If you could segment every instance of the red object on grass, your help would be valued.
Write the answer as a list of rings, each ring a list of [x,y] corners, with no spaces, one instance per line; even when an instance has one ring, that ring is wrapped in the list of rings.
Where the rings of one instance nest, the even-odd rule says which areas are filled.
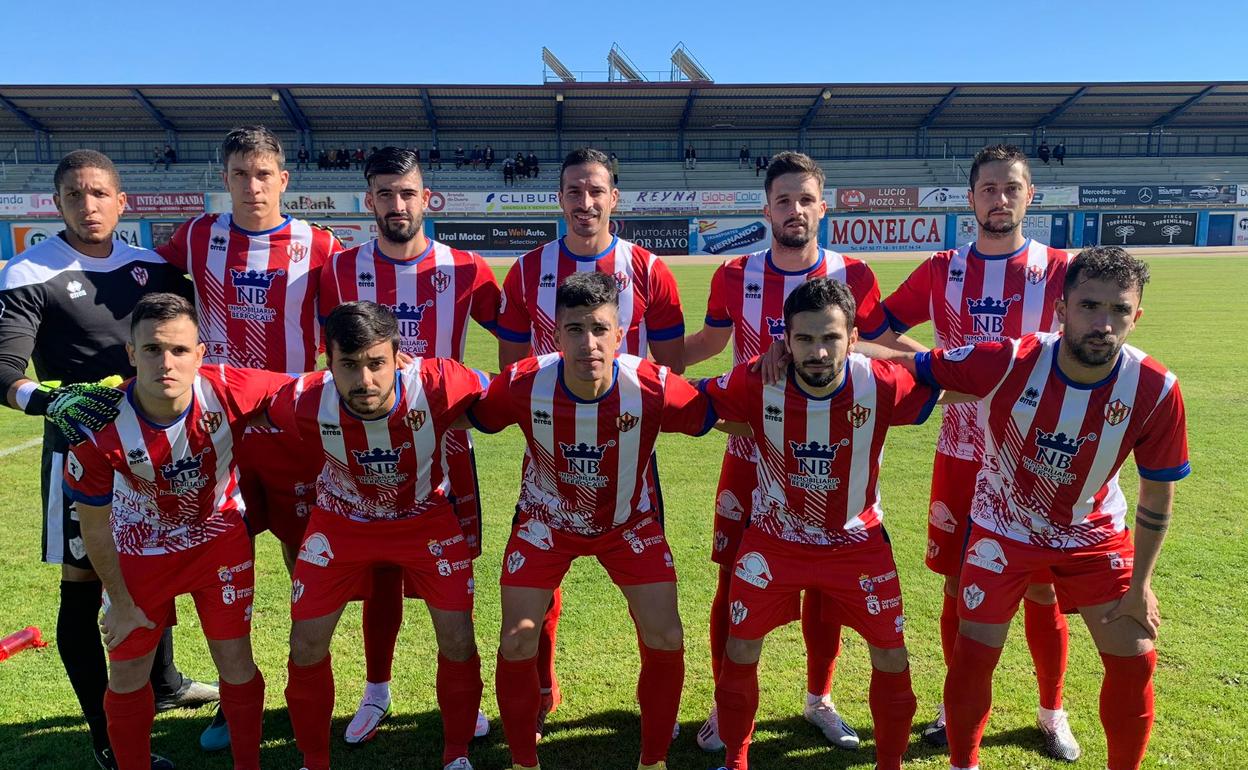
[[[13,655],[25,649],[46,647],[47,643],[42,640],[40,629],[34,626],[29,626],[24,629],[13,633],[0,640],[0,661],[6,660]]]

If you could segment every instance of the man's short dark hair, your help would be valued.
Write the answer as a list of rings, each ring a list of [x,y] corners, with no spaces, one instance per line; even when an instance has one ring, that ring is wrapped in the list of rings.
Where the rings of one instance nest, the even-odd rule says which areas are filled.
[[[59,162],[54,173],[54,191],[59,194],[64,177],[77,169],[92,168],[104,171],[110,178],[117,191],[121,190],[120,178],[117,170],[110,158],[98,151],[87,149],[78,149],[67,153]]]
[[[826,176],[821,167],[809,156],[803,153],[788,151],[782,151],[773,157],[767,171],[764,184],[765,194],[769,196],[775,179],[783,175],[795,173],[814,176],[817,181],[821,192],[826,182]]]
[[[986,146],[979,151],[974,157],[969,174],[969,187],[973,190],[977,181],[980,166],[987,163],[998,162],[1021,163],[1029,183],[1031,179],[1030,165],[1027,156],[1018,146],[1010,144],[995,144]]]
[[[352,354],[389,340],[394,351],[398,351],[401,339],[397,318],[390,309],[371,301],[354,301],[341,304],[331,311],[323,326],[327,354],[332,358],[335,344],[339,353]]]
[[[852,329],[855,325],[856,301],[848,286],[843,282],[829,278],[817,278],[802,283],[789,294],[784,303],[783,312],[786,330],[790,328],[792,317],[801,312],[819,311],[829,307],[839,307],[845,315],[848,327]]]
[[[610,160],[606,154],[597,149],[585,147],[576,149],[567,154],[562,163],[560,171],[560,189],[562,189],[564,171],[570,167],[594,163],[600,164],[608,173],[609,184],[613,184],[610,180],[611,175]]]
[[[374,177],[380,175],[406,175],[414,171],[421,178],[419,156],[411,150],[395,146],[386,146],[376,150],[368,157],[364,170],[365,179],[370,185]]]
[[[141,321],[149,320],[157,322],[171,321],[186,316],[197,328],[199,324],[197,312],[193,304],[183,296],[168,292],[154,292],[142,296],[136,304],[131,316],[130,325],[131,337]]]
[[[1072,261],[1068,267],[1063,287],[1063,298],[1068,297],[1072,289],[1089,280],[1100,280],[1111,281],[1125,289],[1136,289],[1141,297],[1145,286],[1150,278],[1148,264],[1134,257],[1121,247],[1112,245],[1102,245],[1085,248]]]
[[[564,309],[576,307],[595,309],[603,305],[612,305],[618,309],[618,290],[614,277],[598,271],[586,271],[573,273],[566,277],[556,290],[555,309],[557,317]]]
[[[236,154],[246,155],[255,154],[270,154],[276,157],[279,169],[284,168],[285,158],[281,140],[264,125],[248,125],[233,129],[226,136],[220,148],[222,165],[228,165],[230,157]]]

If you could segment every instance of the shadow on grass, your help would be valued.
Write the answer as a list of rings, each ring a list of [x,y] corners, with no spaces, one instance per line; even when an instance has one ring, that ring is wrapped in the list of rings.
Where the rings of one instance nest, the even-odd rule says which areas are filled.
[[[553,719],[538,750],[545,770],[634,770],[640,744],[640,719],[636,711],[611,710],[570,719]],[[404,768],[415,770],[441,769],[441,720],[436,711],[399,714],[384,723],[373,742],[352,748],[340,741],[347,719],[335,719],[331,728],[332,763],[335,768]],[[863,726],[863,747],[855,752],[830,748],[816,729],[799,716],[759,722],[750,755],[753,767],[801,770],[834,770],[873,767],[874,747],[869,727]],[[31,723],[0,725],[0,768],[93,768],[87,734],[79,719],[59,716]],[[198,749],[199,735],[211,716],[211,709],[165,713],[155,721],[153,749],[173,760],[179,768],[227,769],[233,766],[228,751],[207,755]],[[285,709],[266,710],[261,760],[264,768],[299,768],[301,757],[296,749]],[[670,770],[702,770],[718,767],[724,754],[702,752],[694,741],[700,722],[682,722],[680,736],[673,742],[669,757]],[[490,734],[473,742],[469,756],[476,770],[511,768],[499,721],[494,720]],[[1038,731],[1026,727],[1003,732],[990,732],[984,739],[984,746],[1013,745],[1036,751],[1036,766],[1046,766]],[[926,760],[939,766],[946,752],[923,745],[915,725],[906,760]]]

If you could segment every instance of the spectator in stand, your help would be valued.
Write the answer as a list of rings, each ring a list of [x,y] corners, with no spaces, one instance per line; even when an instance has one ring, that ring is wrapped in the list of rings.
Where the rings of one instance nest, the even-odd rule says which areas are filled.
[[[164,153],[160,146],[154,146],[153,151],[152,170],[155,171],[164,160]]]
[[[417,147],[412,150],[416,164],[419,165],[422,161],[422,151]]]
[[[490,170],[495,159],[495,154],[491,145],[487,144],[483,152],[483,158],[485,170]]]
[[[692,145],[688,145],[685,150],[684,157],[685,168],[691,170],[696,168],[697,157],[696,152]]]
[[[766,170],[769,164],[769,157],[764,153],[760,153],[755,159],[755,165],[756,177],[760,176],[760,173]]]
[[[330,148],[326,154],[327,161],[326,166],[326,170],[333,170],[337,168],[338,158],[338,150]]]
[[[339,168],[342,170],[350,170],[352,154],[349,148],[344,147],[340,149],[339,156]]]
[[[172,164],[177,163],[177,156],[176,152],[172,146],[167,144],[165,147],[163,155],[165,166],[165,170],[169,170]]]
[[[619,159],[615,153],[611,153],[609,156],[610,165],[613,181],[613,185],[618,185],[619,179]]]
[[[362,147],[357,147],[353,157],[356,170],[361,170],[363,169],[366,158],[364,151]],[[374,147],[373,151],[375,151]]]
[[[323,149],[318,152],[318,170],[327,170],[329,167],[329,153]]]
[[[525,158],[522,152],[517,152],[515,159],[515,171],[517,178],[522,179],[528,177],[527,164]]]
[[[750,151],[747,145],[743,145],[740,150],[739,155],[739,169],[743,168],[748,169],[750,165]]]
[[[310,155],[308,150],[305,145],[301,144],[297,154],[297,170],[308,170]]]
[[[1066,153],[1065,145],[1063,141],[1060,141],[1054,148],[1052,154],[1053,159],[1057,161],[1060,165],[1064,166],[1064,160]]]
[[[528,176],[531,178],[536,178],[539,174],[539,162],[537,156],[531,150],[526,159],[526,164],[528,172]]]
[[[512,158],[506,157],[503,163],[502,170],[504,185],[507,186],[514,186],[515,182],[515,164]]]
[[[436,164],[438,171],[442,169],[440,150],[438,148],[436,144],[431,147],[429,155],[429,167],[432,171]]]
[[[465,153],[463,147],[459,145],[457,145],[454,151],[454,159],[456,170],[462,169],[465,163]]]
[[[1047,141],[1042,140],[1042,141],[1037,149],[1037,155],[1042,162],[1046,165],[1049,165],[1050,157],[1050,149]]]
[[[469,163],[474,171],[478,169],[483,159],[483,154],[479,145],[475,145],[469,153]]]

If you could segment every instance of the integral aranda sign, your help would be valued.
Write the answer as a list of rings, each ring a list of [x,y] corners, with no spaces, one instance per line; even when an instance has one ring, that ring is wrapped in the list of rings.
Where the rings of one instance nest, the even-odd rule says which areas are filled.
[[[838,251],[885,251],[934,250],[943,247],[945,218],[943,214],[927,215],[863,215],[828,217],[828,247]]]

